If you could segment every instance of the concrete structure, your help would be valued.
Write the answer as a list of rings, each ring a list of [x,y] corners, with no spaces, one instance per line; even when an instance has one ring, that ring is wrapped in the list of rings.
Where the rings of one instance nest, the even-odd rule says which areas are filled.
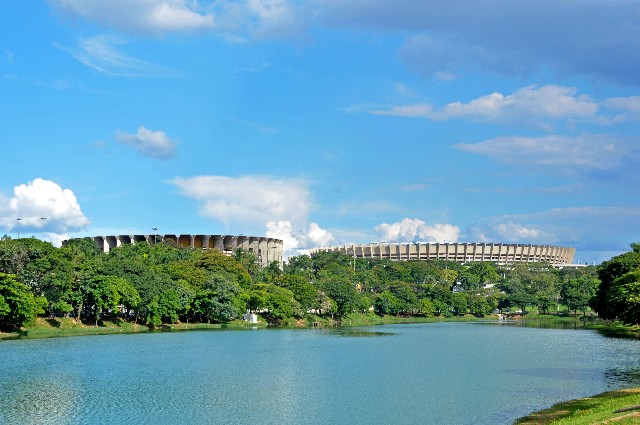
[[[505,264],[521,262],[549,262],[555,266],[560,267],[571,264],[575,254],[575,248],[543,245],[490,243],[374,243],[359,245],[350,245],[316,248],[311,250],[311,256],[320,251],[333,252],[339,252],[355,258],[369,258],[388,259],[396,261],[415,260],[427,260],[440,259],[464,263],[485,261],[500,264]]]
[[[126,244],[134,244],[138,242],[146,242],[152,244],[164,241],[169,241],[181,247],[188,248],[216,249],[230,256],[238,247],[255,254],[260,264],[264,267],[275,261],[282,265],[283,259],[283,241],[273,238],[249,236],[211,235],[168,234],[162,235],[156,234],[154,235],[127,235],[99,236],[91,237],[106,254],[111,249]]]

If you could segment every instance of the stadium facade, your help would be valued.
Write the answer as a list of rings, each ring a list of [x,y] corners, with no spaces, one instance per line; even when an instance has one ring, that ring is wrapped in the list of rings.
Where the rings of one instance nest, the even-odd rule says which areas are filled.
[[[489,262],[500,264],[543,262],[548,262],[557,267],[568,266],[572,264],[576,248],[544,245],[521,244],[485,243],[411,243],[378,243],[324,247],[316,248],[311,250],[311,256],[321,251],[330,252],[339,252],[355,258],[367,258],[388,259],[396,261],[417,260],[433,260],[438,259],[452,261],[460,263],[481,262]]]
[[[253,236],[216,235],[166,234],[152,234],[150,235],[119,235],[90,237],[105,253],[114,248],[124,245],[145,242],[152,244],[164,241],[169,241],[181,247],[188,248],[217,249],[225,254],[230,255],[239,248],[255,254],[260,264],[264,267],[275,261],[281,266],[283,261],[283,241],[279,239]]]

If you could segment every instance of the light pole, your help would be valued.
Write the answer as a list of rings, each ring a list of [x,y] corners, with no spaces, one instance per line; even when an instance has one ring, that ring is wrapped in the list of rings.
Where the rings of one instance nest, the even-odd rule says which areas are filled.
[[[151,229],[154,231],[154,246],[156,243],[156,233],[158,229],[155,227]]]
[[[20,239],[20,223],[22,219],[20,218],[16,218],[17,224],[17,239]]]

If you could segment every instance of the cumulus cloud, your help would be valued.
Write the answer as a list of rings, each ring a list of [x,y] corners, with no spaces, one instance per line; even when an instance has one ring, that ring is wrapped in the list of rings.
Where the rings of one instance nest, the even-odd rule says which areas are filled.
[[[212,13],[207,13],[197,1],[174,0],[49,0],[50,4],[58,10],[75,18],[80,18],[97,23],[102,26],[116,28],[122,31],[139,34],[149,34],[156,35],[168,32],[186,32],[202,30],[212,28],[216,22]]]
[[[11,231],[17,228],[24,232],[49,232],[57,234],[82,229],[90,224],[89,220],[85,217],[75,196],[71,190],[62,188],[52,181],[37,178],[32,181],[15,187],[13,191],[13,197],[1,201],[0,208],[0,225]]]
[[[66,47],[58,43],[54,43],[54,46],[70,54],[78,61],[95,71],[113,77],[174,77],[179,74],[171,69],[140,60],[123,53],[120,48],[128,43],[120,38],[109,36],[101,35],[80,40],[76,47]]]
[[[137,150],[140,155],[158,159],[167,159],[175,157],[176,154],[177,142],[168,137],[164,131],[152,131],[142,126],[138,128],[136,135],[119,131],[116,134],[117,141],[130,146]]]
[[[266,236],[283,240],[284,250],[287,255],[292,255],[310,248],[329,245],[334,239],[333,235],[327,230],[322,228],[316,223],[311,223],[304,229],[298,231],[294,230],[292,223],[287,220],[279,220],[277,221],[271,221],[267,223]]]
[[[262,226],[271,221],[289,220],[295,226],[303,226],[306,222],[311,205],[310,192],[306,181],[299,179],[279,179],[267,176],[244,176],[240,177],[212,176],[207,175],[188,178],[177,177],[169,182],[180,188],[180,193],[199,202],[199,211],[202,216],[221,221],[226,225],[243,225]]]
[[[640,120],[640,96],[632,96],[628,97],[608,98],[605,103],[606,107],[612,110],[620,112],[612,119],[615,121]]]
[[[467,234],[467,239],[480,242],[513,243],[543,243],[547,244],[552,243],[557,239],[554,234],[532,226],[527,226],[511,221],[504,222],[491,225],[473,225],[468,227]]]
[[[440,109],[435,109],[431,104],[419,104],[400,106],[384,110],[373,110],[372,114],[424,118],[432,120],[467,119],[477,122],[515,123],[519,124],[526,123],[547,127],[549,121],[573,119],[594,119],[598,109],[598,104],[587,95],[577,95],[577,88],[552,85],[540,86],[531,86],[524,87],[507,96],[497,92],[474,99],[466,103],[458,102],[449,103]]]
[[[500,137],[472,144],[462,143],[453,146],[458,149],[464,151],[492,157],[502,162],[513,166],[534,167],[551,167],[563,172],[573,172],[581,170],[608,170],[616,168],[626,156],[632,153],[633,149],[629,141],[618,136],[608,135],[594,135],[584,134],[577,136],[564,136],[552,135],[541,137]]]
[[[427,225],[424,221],[417,219],[403,218],[401,221],[389,224],[383,223],[373,228],[378,234],[382,241],[391,242],[425,241],[430,242],[455,242],[458,240],[460,229],[456,226],[448,224],[441,224]]]

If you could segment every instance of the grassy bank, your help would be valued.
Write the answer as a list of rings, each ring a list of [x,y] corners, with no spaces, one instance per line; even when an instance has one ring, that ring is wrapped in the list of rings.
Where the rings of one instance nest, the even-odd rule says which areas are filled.
[[[608,392],[590,397],[559,403],[547,409],[533,413],[516,421],[515,424],[520,425],[581,425],[608,424],[627,425],[640,423],[640,388]]]
[[[253,324],[238,320],[223,324],[187,323],[167,324],[153,330],[146,326],[123,321],[113,322],[100,322],[99,326],[78,322],[70,318],[38,318],[35,325],[25,329],[19,333],[0,333],[0,340],[15,339],[30,339],[58,337],[163,331],[263,328],[270,327],[262,317],[257,324]],[[493,316],[488,316],[480,319],[470,315],[458,317],[441,318],[381,316],[371,313],[366,314],[355,313],[340,319],[308,315],[298,320],[291,318],[279,323],[277,327],[286,328],[327,328],[339,326],[368,326],[388,324],[446,322],[455,321],[485,321],[498,320]],[[609,324],[596,318],[588,318],[584,321],[580,318],[556,316],[552,315],[527,315],[526,318],[519,317],[509,321],[510,324],[530,327],[551,328],[582,328],[595,329],[611,336],[634,337],[640,337],[639,327],[629,327],[616,323]]]

